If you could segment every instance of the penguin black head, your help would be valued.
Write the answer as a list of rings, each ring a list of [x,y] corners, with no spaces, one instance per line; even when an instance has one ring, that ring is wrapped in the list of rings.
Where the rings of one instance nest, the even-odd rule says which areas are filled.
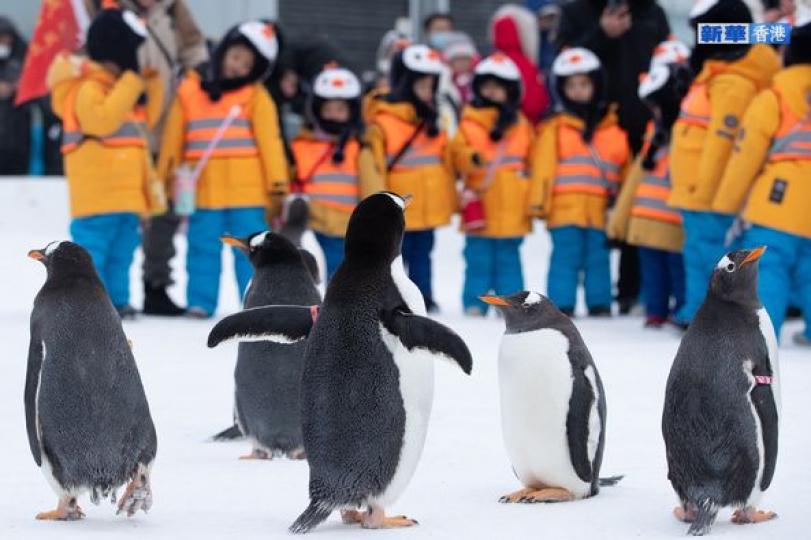
[[[297,247],[289,240],[280,234],[269,231],[255,233],[243,238],[238,238],[226,235],[220,238],[223,242],[242,251],[249,259],[255,268],[260,268],[275,264],[290,262],[300,262],[302,257]]]
[[[557,325],[562,320],[568,320],[567,316],[561,312],[553,302],[546,297],[538,293],[530,291],[524,291],[503,296],[480,296],[482,301],[499,309],[504,315],[508,334],[512,334],[542,329]]]
[[[754,249],[734,251],[724,256],[719,262],[714,270],[710,281],[709,294],[727,301],[755,308],[761,306],[757,291],[758,261],[766,250],[766,245]]]
[[[72,276],[84,276],[99,279],[90,254],[82,247],[72,242],[66,241],[53,241],[44,248],[29,251],[28,256],[43,263],[47,270],[49,280]]]
[[[360,258],[382,258],[388,264],[399,256],[403,236],[405,229],[405,221],[404,212],[411,198],[409,195],[404,197],[392,192],[379,192],[368,197],[359,203],[352,215],[348,225],[346,237],[345,252],[347,259]]]

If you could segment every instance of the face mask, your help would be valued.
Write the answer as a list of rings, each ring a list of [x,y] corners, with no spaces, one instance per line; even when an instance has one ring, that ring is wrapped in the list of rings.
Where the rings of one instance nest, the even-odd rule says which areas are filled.
[[[444,49],[452,38],[452,32],[441,31],[439,32],[432,32],[429,36],[428,40],[428,44],[433,48],[440,51]]]
[[[4,44],[0,44],[0,59],[7,59],[11,54],[11,48],[8,44],[2,43]]]

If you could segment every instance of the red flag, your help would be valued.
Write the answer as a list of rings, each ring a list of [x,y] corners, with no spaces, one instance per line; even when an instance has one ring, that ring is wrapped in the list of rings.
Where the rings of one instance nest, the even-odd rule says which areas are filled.
[[[40,13],[26,57],[15,102],[16,105],[46,95],[48,91],[46,84],[46,74],[51,63],[58,54],[65,51],[72,52],[79,48],[83,43],[89,22],[87,13],[82,0],[42,0]]]

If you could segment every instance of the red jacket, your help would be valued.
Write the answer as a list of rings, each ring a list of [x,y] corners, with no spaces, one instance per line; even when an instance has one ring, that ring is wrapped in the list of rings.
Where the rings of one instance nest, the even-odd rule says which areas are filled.
[[[495,49],[504,53],[515,63],[520,70],[523,84],[522,112],[533,123],[537,123],[549,106],[550,100],[539,69],[533,59],[533,55],[537,53],[537,44],[533,47],[532,34],[538,36],[537,25],[531,12],[518,6],[507,5],[502,7],[496,14],[491,22],[491,38]],[[528,20],[526,14],[530,15]]]

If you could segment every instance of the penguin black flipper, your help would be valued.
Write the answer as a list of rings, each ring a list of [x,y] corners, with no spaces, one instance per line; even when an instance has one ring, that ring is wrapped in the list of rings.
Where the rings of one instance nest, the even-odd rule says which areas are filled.
[[[26,425],[30,448],[35,461],[38,466],[42,466],[42,460],[40,444],[37,430],[36,405],[36,400],[38,387],[44,352],[42,340],[36,328],[36,325],[31,324],[31,337],[29,350],[24,398],[26,421]]]
[[[574,367],[573,374],[572,392],[569,403],[569,409],[566,422],[567,437],[571,462],[578,477],[585,482],[593,483],[592,465],[588,447],[589,439],[589,420],[595,405],[595,392],[583,369]]]
[[[245,342],[269,341],[274,343],[287,344],[299,342],[307,337],[313,325],[318,306],[282,306],[278,305],[252,308],[226,317],[217,323],[210,333],[208,339],[208,347],[213,348],[225,341],[235,340]]]
[[[752,375],[756,378],[756,382],[750,393],[750,397],[760,422],[764,455],[764,466],[760,486],[761,491],[765,491],[770,485],[775,470],[778,447],[778,436],[779,414],[771,381],[774,375],[768,349],[764,341],[762,352],[757,357],[757,361],[752,367]]]
[[[380,315],[381,324],[392,334],[410,351],[416,348],[423,349],[433,354],[441,355],[457,363],[464,372],[469,375],[472,370],[472,356],[466,344],[457,334],[447,327],[429,318],[405,312],[396,309],[382,311]]]
[[[312,277],[316,285],[319,285],[321,281],[319,269],[317,261],[313,254],[307,250],[299,247],[299,252],[307,269]]]

